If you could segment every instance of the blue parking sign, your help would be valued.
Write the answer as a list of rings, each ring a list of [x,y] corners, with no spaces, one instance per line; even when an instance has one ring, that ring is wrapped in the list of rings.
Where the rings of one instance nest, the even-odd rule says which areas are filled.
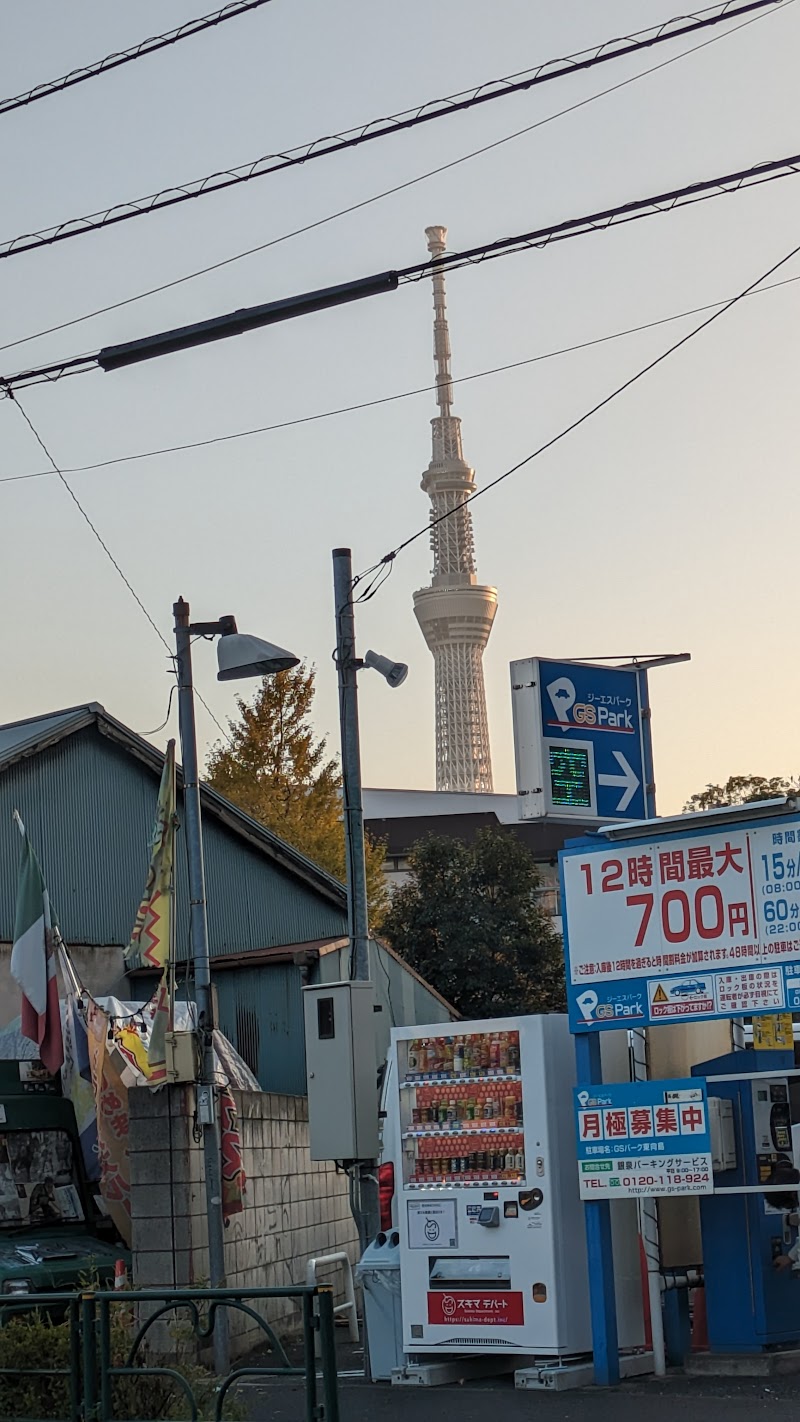
[[[546,814],[604,821],[644,819],[647,813],[644,738],[638,674],[634,671],[584,663],[529,659],[512,663],[512,697],[520,813],[524,819]]]

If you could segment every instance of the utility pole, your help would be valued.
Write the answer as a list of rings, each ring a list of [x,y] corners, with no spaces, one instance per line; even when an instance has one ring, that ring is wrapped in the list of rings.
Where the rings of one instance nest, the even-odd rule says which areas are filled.
[[[333,549],[334,588],[336,619],[336,657],[338,676],[343,790],[343,808],[346,842],[348,928],[351,944],[349,977],[366,982],[370,976],[369,953],[369,933],[361,774],[357,674],[361,664],[356,657],[354,612],[352,598],[352,563],[350,549]]]
[[[339,548],[333,551],[336,640],[341,745],[343,810],[346,850],[348,929],[350,941],[349,978],[360,981],[370,979],[368,911],[361,775],[357,674],[363,664],[356,656],[351,549]],[[362,1161],[354,1165],[358,1194],[358,1207],[355,1212],[362,1252],[378,1230],[380,1219],[375,1161]]]
[[[184,826],[186,839],[190,901],[190,927],[201,1054],[200,1079],[197,1088],[197,1113],[202,1126],[209,1250],[210,1288],[224,1288],[226,1283],[224,1248],[220,1138],[214,1092],[213,1002],[210,971],[197,745],[192,674],[190,620],[190,605],[182,598],[174,604],[179,715],[184,794]],[[229,1335],[227,1309],[221,1306],[215,1313],[213,1337],[214,1371],[219,1378],[229,1372]]]

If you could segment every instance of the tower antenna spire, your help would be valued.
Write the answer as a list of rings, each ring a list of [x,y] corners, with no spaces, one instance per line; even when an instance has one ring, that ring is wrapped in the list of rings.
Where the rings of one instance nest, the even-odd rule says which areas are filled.
[[[427,248],[434,259],[432,278],[434,310],[434,356],[438,415],[432,419],[432,458],[420,484],[431,500],[432,533],[433,567],[431,585],[414,593],[414,610],[425,640],[434,657],[436,716],[436,790],[463,791],[492,791],[493,785],[482,657],[498,606],[496,588],[478,584],[471,513],[465,501],[475,490],[475,473],[463,458],[460,419],[452,414],[453,395],[450,345],[444,273],[434,262],[446,252],[447,227],[426,227]]]

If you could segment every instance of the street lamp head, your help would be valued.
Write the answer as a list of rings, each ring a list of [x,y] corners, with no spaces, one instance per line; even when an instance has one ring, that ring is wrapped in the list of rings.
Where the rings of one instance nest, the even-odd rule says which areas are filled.
[[[383,676],[391,688],[397,688],[404,682],[408,674],[408,665],[392,661],[388,658],[369,650],[364,656],[363,665],[376,670]]]
[[[242,634],[235,630],[235,622],[233,628],[220,636],[217,647],[218,661],[218,681],[228,681],[274,674],[298,666],[300,659],[289,651],[252,635]]]

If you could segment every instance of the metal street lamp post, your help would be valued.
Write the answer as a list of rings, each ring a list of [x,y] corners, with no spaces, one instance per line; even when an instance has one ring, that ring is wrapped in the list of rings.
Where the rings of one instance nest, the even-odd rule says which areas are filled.
[[[218,648],[219,681],[271,674],[297,665],[299,659],[285,650],[245,634],[239,634],[233,616],[209,623],[190,623],[190,605],[182,599],[174,604],[177,679],[184,796],[184,828],[186,837],[190,902],[190,938],[194,972],[201,1057],[200,1076],[197,1088],[197,1110],[203,1133],[206,1205],[208,1223],[210,1287],[225,1287],[224,1230],[219,1126],[214,1093],[214,1017],[207,923],[199,775],[192,672],[191,641],[193,636],[220,637]],[[228,1320],[224,1308],[216,1312],[213,1338],[215,1371],[219,1377],[229,1370]]]
[[[345,830],[348,931],[350,942],[349,978],[367,982],[370,976],[369,953],[369,928],[363,817],[357,675],[362,668],[371,668],[380,672],[391,687],[397,687],[406,679],[408,668],[369,650],[361,661],[356,655],[351,551],[345,547],[333,550],[336,640],[342,768],[343,817]],[[378,1196],[373,1160],[358,1162],[359,1209],[356,1218],[362,1252],[377,1231],[379,1223]]]

